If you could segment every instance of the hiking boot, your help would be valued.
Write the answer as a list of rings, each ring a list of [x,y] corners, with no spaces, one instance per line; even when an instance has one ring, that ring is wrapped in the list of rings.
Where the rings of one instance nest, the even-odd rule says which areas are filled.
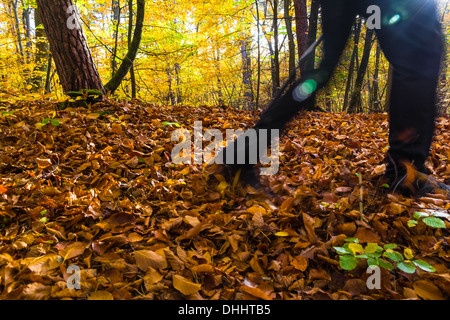
[[[450,186],[442,182],[431,176],[421,172],[417,171],[411,173],[411,172],[404,174],[401,178],[396,181],[391,181],[390,186],[390,190],[395,193],[399,193],[405,195],[403,196],[420,198],[429,194],[444,194],[450,201]]]

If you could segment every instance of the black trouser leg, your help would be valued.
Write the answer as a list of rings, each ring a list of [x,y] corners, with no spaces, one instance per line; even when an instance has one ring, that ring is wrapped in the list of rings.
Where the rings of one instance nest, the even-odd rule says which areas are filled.
[[[271,103],[267,109],[262,113],[260,119],[255,126],[256,129],[277,129],[281,130],[299,111],[304,109],[319,89],[320,90],[329,80],[334,70],[345,47],[357,11],[357,7],[352,0],[322,0],[322,26],[324,38],[324,57],[318,69],[308,71],[297,81],[290,88],[281,98]]]
[[[418,170],[425,171],[424,164],[429,154],[435,128],[436,106],[436,91],[440,70],[443,47],[443,39],[441,29],[437,15],[436,4],[434,0],[370,0],[381,7],[383,25],[381,29],[376,32],[384,54],[393,66],[394,70],[390,102],[390,111],[389,156],[391,160],[387,174],[393,174],[404,159],[412,162]]]

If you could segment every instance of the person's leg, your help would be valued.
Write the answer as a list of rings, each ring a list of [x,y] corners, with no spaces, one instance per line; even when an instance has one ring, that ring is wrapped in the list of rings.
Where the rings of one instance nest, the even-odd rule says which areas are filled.
[[[382,50],[394,69],[390,103],[389,161],[386,174],[393,182],[399,178],[399,174],[403,169],[401,163],[405,161],[412,163],[420,172],[425,172],[424,164],[429,154],[435,128],[436,106],[436,90],[439,76],[443,46],[443,39],[437,13],[435,0],[376,0],[371,2],[380,6],[382,14],[382,28],[376,31]]]
[[[272,129],[282,130],[289,121],[301,110],[308,105],[308,101],[313,97],[315,93],[325,85],[329,80],[334,70],[345,47],[356,13],[356,6],[353,0],[322,0],[322,26],[324,38],[324,57],[318,69],[308,71],[298,80],[277,100],[273,101],[265,111],[263,111],[259,119],[253,129],[256,130],[259,139],[261,129],[266,129],[268,135],[267,140],[270,146]],[[219,155],[227,165],[234,169],[249,169],[256,163],[249,163],[249,140],[244,143],[238,143],[239,137]],[[237,155],[245,152],[246,158],[245,163],[236,163]],[[265,150],[259,150],[259,142],[257,153],[258,159]],[[238,148],[240,144],[241,149]],[[228,161],[234,159],[234,161]]]
[[[324,57],[318,69],[305,72],[278,101],[273,101],[263,113],[255,126],[256,129],[281,129],[301,110],[307,105],[308,100],[312,98],[318,90],[325,86],[331,77],[334,70],[345,47],[357,10],[353,0],[322,0],[322,27],[324,39]]]

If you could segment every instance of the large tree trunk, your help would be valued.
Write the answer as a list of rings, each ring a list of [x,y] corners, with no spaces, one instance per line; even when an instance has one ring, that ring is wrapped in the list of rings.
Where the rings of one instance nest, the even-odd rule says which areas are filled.
[[[72,0],[37,0],[38,6],[44,27],[46,32],[50,47],[62,87],[65,92],[74,91],[78,91],[82,89],[97,89],[104,92],[104,88],[93,60],[81,27],[70,23],[78,19],[74,11],[67,13],[68,9],[73,5]]]

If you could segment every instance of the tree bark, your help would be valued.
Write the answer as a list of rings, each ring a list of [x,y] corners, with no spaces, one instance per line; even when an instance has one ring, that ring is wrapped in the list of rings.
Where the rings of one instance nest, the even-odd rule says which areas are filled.
[[[372,46],[373,42],[373,38],[374,30],[368,29],[366,34],[364,48],[363,53],[355,82],[355,84],[351,99],[347,111],[352,113],[358,111],[358,107],[361,103],[361,92],[364,79],[368,65]]]
[[[294,37],[292,27],[292,22],[290,14],[290,8],[291,0],[284,0],[284,15],[287,34],[288,38],[289,58],[289,74],[293,74],[296,70],[295,55],[295,48]]]
[[[33,79],[32,84],[34,89],[36,90],[44,86],[44,75],[46,74],[49,56],[48,49],[48,43],[46,39],[45,32],[42,22],[39,10],[35,8],[35,35],[36,49],[35,62],[36,66],[34,69]]]
[[[274,43],[274,57],[273,80],[274,89],[273,93],[274,95],[276,94],[280,86],[280,72],[279,49],[279,36],[278,19],[279,1],[277,0],[273,0],[273,21]]]
[[[359,42],[361,30],[361,19],[357,19],[354,30],[354,44],[349,66],[345,92],[344,95],[343,110],[347,110],[349,102],[349,97],[351,90],[352,92],[353,76],[355,68],[355,66],[356,62],[357,64],[359,46]]]
[[[68,22],[78,18],[74,12],[67,13],[68,9],[73,5],[72,0],[37,0],[38,7],[47,36],[60,82],[65,92],[74,91],[78,91],[82,89],[96,89],[104,92],[104,88],[91,54],[81,27],[78,28],[73,25],[68,26]]]
[[[105,86],[105,90],[114,93],[119,86],[122,81],[128,73],[133,64],[134,59],[136,58],[137,52],[139,48],[142,36],[144,18],[145,14],[145,0],[137,0],[137,5],[136,24],[134,32],[133,39],[131,43],[128,51],[119,68],[114,74],[109,82]]]
[[[294,0],[295,15],[296,27],[297,45],[298,57],[301,58],[301,57],[308,47],[308,24],[307,7],[306,0]],[[305,65],[302,65],[301,72],[304,72]]]
[[[132,40],[132,36],[133,16],[133,0],[129,0],[128,3],[129,11],[129,15],[128,36],[128,50],[132,49],[131,48]],[[130,77],[132,92],[132,99],[135,99],[137,95],[136,80],[134,66],[134,60],[130,68]]]
[[[243,35],[243,39],[241,42],[241,53],[243,66],[242,70],[244,94],[243,93],[244,99],[244,108],[248,110],[252,109],[253,99],[253,95],[251,83],[252,72],[251,67],[251,56],[250,47],[251,45],[250,40],[250,36],[245,31]]]

